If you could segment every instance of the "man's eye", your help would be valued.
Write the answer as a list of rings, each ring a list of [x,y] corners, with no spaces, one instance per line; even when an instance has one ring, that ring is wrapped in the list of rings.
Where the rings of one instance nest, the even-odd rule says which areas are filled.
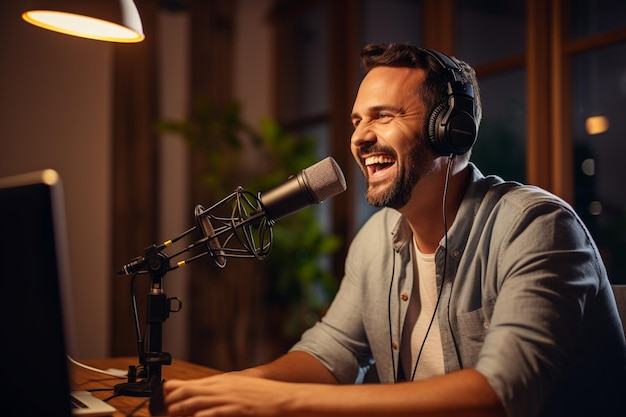
[[[380,120],[384,121],[388,121],[392,119],[393,116],[391,114],[385,113],[380,113],[377,118]]]

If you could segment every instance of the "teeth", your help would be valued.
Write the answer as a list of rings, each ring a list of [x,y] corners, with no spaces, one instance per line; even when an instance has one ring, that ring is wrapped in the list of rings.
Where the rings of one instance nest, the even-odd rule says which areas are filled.
[[[394,159],[390,157],[386,156],[373,156],[365,158],[365,165],[367,166],[376,164],[393,163]]]

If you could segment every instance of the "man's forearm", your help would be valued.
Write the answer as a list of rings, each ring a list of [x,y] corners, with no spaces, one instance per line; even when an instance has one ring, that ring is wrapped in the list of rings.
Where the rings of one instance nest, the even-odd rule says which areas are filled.
[[[332,374],[319,360],[307,353],[298,351],[292,351],[269,363],[244,370],[238,373],[246,376],[250,376],[286,382],[303,382],[327,384],[336,384],[337,382]]]
[[[497,396],[485,378],[477,370],[467,369],[426,380],[393,384],[373,384],[333,386],[313,385],[291,386],[293,400],[288,411],[284,415],[307,417],[331,416],[338,417],[357,415],[361,417],[444,416],[465,416],[504,417],[506,414]]]
[[[484,376],[474,369],[463,370],[422,381],[409,382],[398,384],[345,385],[341,387],[335,386],[337,382],[330,372],[314,357],[304,352],[291,352],[268,364],[242,371],[243,375],[288,382],[313,383],[306,386],[289,386],[293,399],[291,403],[294,410],[286,415],[311,416],[341,416],[358,415],[364,417],[385,416],[430,416],[452,415],[475,416],[506,416],[497,396]]]

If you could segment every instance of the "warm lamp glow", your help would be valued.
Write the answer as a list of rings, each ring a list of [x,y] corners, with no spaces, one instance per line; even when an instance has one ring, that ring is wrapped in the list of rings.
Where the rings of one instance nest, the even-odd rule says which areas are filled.
[[[607,117],[603,116],[592,116],[587,118],[585,122],[585,127],[588,135],[596,135],[604,132],[609,129],[609,122]]]
[[[74,0],[51,0],[45,1],[31,1],[31,7],[22,14],[23,20],[42,28],[66,34],[85,38],[111,42],[132,43],[139,42],[144,39],[142,24],[136,6],[132,0],[102,0],[96,1]]]

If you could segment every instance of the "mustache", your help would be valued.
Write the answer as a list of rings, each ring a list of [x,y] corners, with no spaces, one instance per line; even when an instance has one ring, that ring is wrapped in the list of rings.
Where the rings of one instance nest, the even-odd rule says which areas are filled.
[[[358,155],[360,158],[364,158],[364,155],[375,153],[382,153],[391,155],[395,158],[397,158],[396,152],[393,148],[381,145],[377,143],[373,143],[371,144],[365,145],[358,150]]]

